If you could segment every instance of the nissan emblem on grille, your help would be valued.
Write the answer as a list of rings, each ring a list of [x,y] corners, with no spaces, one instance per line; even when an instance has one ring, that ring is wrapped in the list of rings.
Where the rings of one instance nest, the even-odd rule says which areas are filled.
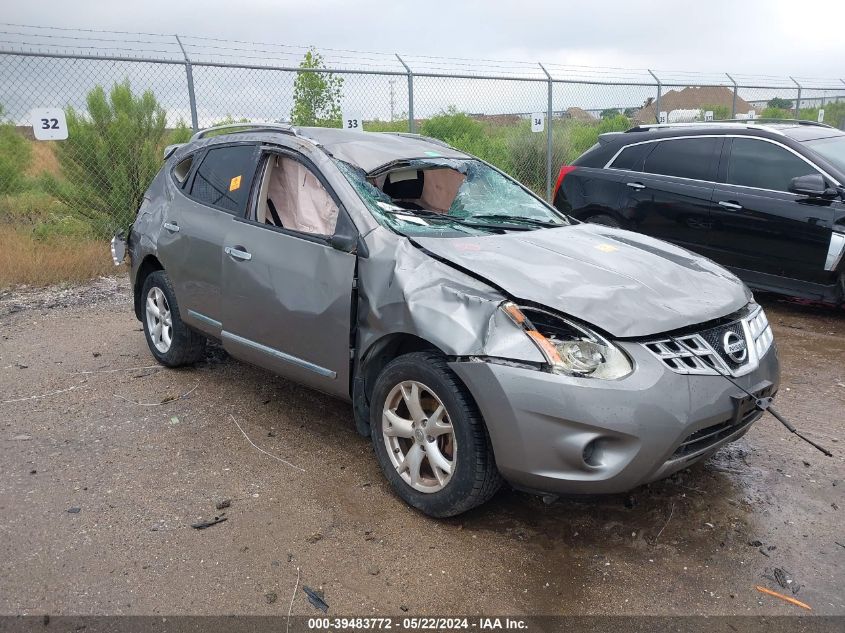
[[[742,364],[746,359],[748,355],[747,344],[743,338],[733,331],[726,331],[722,339],[723,349],[726,355],[737,364]]]

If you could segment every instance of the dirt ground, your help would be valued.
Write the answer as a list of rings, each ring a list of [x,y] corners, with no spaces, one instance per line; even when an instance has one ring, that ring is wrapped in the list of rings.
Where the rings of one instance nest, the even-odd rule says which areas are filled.
[[[774,327],[785,373],[777,407],[813,439],[835,452],[829,459],[789,434],[773,418],[764,418],[740,441],[720,451],[710,462],[627,495],[563,500],[548,507],[535,497],[504,490],[484,507],[450,521],[433,521],[409,509],[390,492],[378,469],[369,442],[354,432],[350,406],[233,360],[216,348],[200,366],[179,371],[156,368],[131,309],[125,280],[102,279],[84,287],[0,293],[0,614],[286,614],[297,582],[293,614],[319,615],[300,588],[305,585],[323,593],[331,614],[794,614],[802,609],[755,591],[757,584],[797,597],[819,614],[845,614],[845,435],[845,312],[762,298]],[[228,520],[203,531],[190,524],[222,515]],[[231,499],[231,507],[216,511],[215,503]]]

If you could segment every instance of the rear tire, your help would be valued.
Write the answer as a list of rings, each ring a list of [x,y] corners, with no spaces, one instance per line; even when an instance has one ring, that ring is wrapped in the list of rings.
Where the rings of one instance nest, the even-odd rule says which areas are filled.
[[[172,286],[165,272],[160,270],[151,273],[145,280],[141,292],[141,310],[144,333],[151,352],[158,362],[168,367],[176,367],[193,364],[205,358],[206,338],[186,325],[182,321]]]
[[[616,218],[610,215],[606,214],[599,214],[589,217],[586,222],[612,227],[617,228],[622,228],[622,223]]]
[[[491,444],[481,415],[471,396],[459,379],[448,367],[442,355],[434,352],[418,352],[401,356],[388,364],[377,378],[371,400],[371,434],[377,459],[386,477],[397,494],[410,505],[427,515],[439,518],[454,516],[482,504],[491,498],[501,486],[502,480],[496,466]]]

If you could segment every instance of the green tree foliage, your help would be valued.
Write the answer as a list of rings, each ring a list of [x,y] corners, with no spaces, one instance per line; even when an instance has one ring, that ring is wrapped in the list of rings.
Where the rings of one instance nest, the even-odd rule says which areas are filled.
[[[613,118],[621,114],[620,113],[619,109],[612,108],[608,108],[601,111],[600,116],[601,119],[608,119]]]
[[[22,135],[18,133],[13,123],[5,121],[4,110],[0,104],[0,194],[8,194],[15,193],[24,188],[26,183],[25,172],[31,160],[31,146]]]
[[[770,99],[767,103],[768,108],[772,108],[782,110],[790,110],[793,106],[793,102],[788,99],[777,97]]]
[[[507,144],[503,134],[486,129],[485,125],[464,113],[458,112],[453,105],[446,110],[424,121],[420,127],[420,134],[442,140],[456,148],[474,155],[507,171],[509,165]]]
[[[69,138],[57,145],[57,155],[66,179],[59,196],[66,201],[74,212],[91,221],[96,232],[104,237],[116,227],[131,221],[141,204],[144,193],[162,164],[162,154],[167,138],[165,113],[150,90],[138,95],[133,94],[128,80],[113,86],[108,96],[102,86],[97,86],[87,94],[87,114],[70,107],[66,110]]]
[[[713,111],[713,120],[723,120],[731,118],[731,110],[728,106],[722,105],[701,105],[702,115],[702,119],[706,111]]]
[[[336,77],[333,73],[308,71],[309,72],[298,72],[294,84],[294,104],[290,114],[291,120],[294,125],[305,126],[325,126],[338,125],[341,115],[341,101],[343,81],[343,77]],[[312,47],[306,53],[299,67],[303,69],[320,69],[325,68],[322,56]]]

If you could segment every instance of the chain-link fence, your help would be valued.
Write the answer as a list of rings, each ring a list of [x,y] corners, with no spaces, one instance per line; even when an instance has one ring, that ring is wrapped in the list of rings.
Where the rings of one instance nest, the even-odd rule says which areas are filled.
[[[544,197],[550,197],[559,166],[575,159],[605,132],[622,130],[639,123],[761,117],[813,119],[845,129],[845,81],[840,80],[606,68],[333,50],[156,34],[81,31],[5,25],[0,38],[0,288],[22,283],[37,284],[84,279],[111,271],[106,240],[132,221],[147,185],[160,166],[165,145],[186,140],[198,128],[224,122],[249,121],[266,122],[289,121],[299,125],[341,126],[342,118],[359,117],[366,132],[410,131],[434,136],[497,165]]]

